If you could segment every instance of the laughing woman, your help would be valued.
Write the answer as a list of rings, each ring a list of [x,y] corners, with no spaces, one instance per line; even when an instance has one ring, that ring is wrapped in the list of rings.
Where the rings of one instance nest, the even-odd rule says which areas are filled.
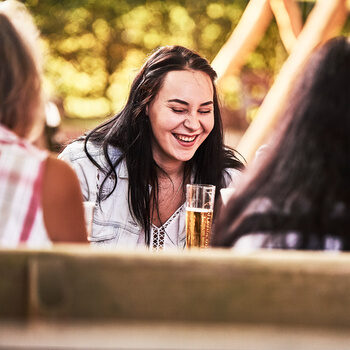
[[[214,81],[217,75],[206,60],[188,49],[178,46],[167,46],[159,49],[150,56],[134,80],[127,103],[122,111],[106,122],[94,129],[80,140],[69,145],[63,152],[60,157],[70,162],[78,175],[85,200],[96,202],[91,237],[92,242],[106,245],[134,247],[138,245],[144,245],[159,249],[173,247],[184,247],[186,242],[185,231],[185,189],[187,183],[203,183],[216,185],[218,195],[220,189],[237,180],[242,164],[235,155],[234,151],[223,145],[222,123]]]

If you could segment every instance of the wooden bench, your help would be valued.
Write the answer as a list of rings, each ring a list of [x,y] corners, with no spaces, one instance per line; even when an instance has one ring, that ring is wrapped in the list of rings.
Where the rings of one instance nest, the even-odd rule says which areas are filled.
[[[350,347],[350,255],[345,253],[333,254],[327,253],[262,251],[247,255],[238,255],[228,250],[214,249],[206,251],[164,252],[154,253],[147,251],[107,251],[72,245],[58,245],[51,249],[43,250],[20,249],[0,251],[0,348],[21,347],[31,348],[62,346],[84,349],[92,348],[109,349],[263,349],[289,349],[280,345],[292,341],[295,345],[299,340],[298,349],[310,349],[310,345],[322,339],[318,349],[346,349]],[[66,336],[58,339],[60,332]],[[106,339],[111,339],[110,348]]]

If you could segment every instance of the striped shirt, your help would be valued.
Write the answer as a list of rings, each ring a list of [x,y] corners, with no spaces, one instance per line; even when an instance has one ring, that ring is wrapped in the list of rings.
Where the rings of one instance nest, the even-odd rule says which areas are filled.
[[[47,234],[44,223],[41,201],[41,192],[43,171],[47,153],[38,149],[26,141],[21,139],[12,132],[4,127],[0,125],[0,246],[11,247],[15,247],[21,243],[25,243],[29,246],[35,247],[48,245],[50,241]]]

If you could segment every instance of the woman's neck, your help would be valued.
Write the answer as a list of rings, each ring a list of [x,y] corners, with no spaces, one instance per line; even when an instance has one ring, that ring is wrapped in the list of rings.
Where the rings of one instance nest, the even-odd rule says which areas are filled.
[[[172,179],[181,177],[182,179],[184,170],[185,162],[172,162],[164,163],[158,162],[156,161],[157,164],[163,171],[162,171],[158,171],[158,176],[162,177],[164,176],[163,170],[166,173],[167,177],[169,177]]]
[[[157,203],[152,202],[151,206],[152,210],[151,215],[153,224],[159,227],[167,221],[184,202],[184,190],[186,181],[184,178],[184,162],[176,164],[156,164],[163,169],[158,171],[158,182]]]

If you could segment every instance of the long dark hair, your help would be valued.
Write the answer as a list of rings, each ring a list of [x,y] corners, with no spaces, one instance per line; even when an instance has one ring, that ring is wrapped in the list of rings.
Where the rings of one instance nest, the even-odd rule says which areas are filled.
[[[122,111],[106,122],[91,131],[85,138],[85,152],[93,164],[102,170],[101,165],[89,154],[87,144],[92,142],[102,148],[108,165],[105,180],[111,175],[115,182],[112,191],[103,197],[102,193],[103,181],[99,194],[99,201],[108,198],[116,187],[117,178],[115,169],[120,162],[125,159],[128,171],[129,181],[128,197],[130,211],[145,231],[147,245],[150,240],[150,202],[151,196],[158,212],[157,192],[158,188],[157,172],[160,168],[153,159],[151,146],[152,132],[146,113],[146,106],[154,99],[161,87],[167,73],[171,71],[192,70],[204,72],[209,76],[213,84],[214,94],[213,98],[214,108],[214,128],[206,139],[197,150],[194,157],[185,164],[184,180],[188,177],[190,173],[194,172],[194,183],[209,183],[217,186],[217,194],[224,185],[224,168],[242,168],[242,163],[238,160],[233,150],[223,146],[223,131],[218,99],[214,83],[216,74],[206,60],[190,50],[180,46],[166,46],[158,49],[150,56],[133,81],[128,100]],[[112,160],[108,150],[112,147],[116,147],[122,152],[122,156]],[[149,185],[156,190],[149,194]]]
[[[231,200],[217,223],[213,242],[214,246],[232,246],[242,235],[257,232],[279,233],[286,237],[285,233],[295,231],[300,233],[299,249],[307,249],[311,246],[322,250],[326,234],[342,237],[343,249],[350,249],[350,187],[349,183],[350,173],[350,43],[348,39],[341,37],[331,40],[313,54],[297,83],[278,129],[275,133],[270,152],[256,166],[252,166],[244,176],[244,182]],[[263,212],[259,214],[256,205],[262,204],[261,199],[268,203]],[[318,243],[310,244],[316,239]]]

